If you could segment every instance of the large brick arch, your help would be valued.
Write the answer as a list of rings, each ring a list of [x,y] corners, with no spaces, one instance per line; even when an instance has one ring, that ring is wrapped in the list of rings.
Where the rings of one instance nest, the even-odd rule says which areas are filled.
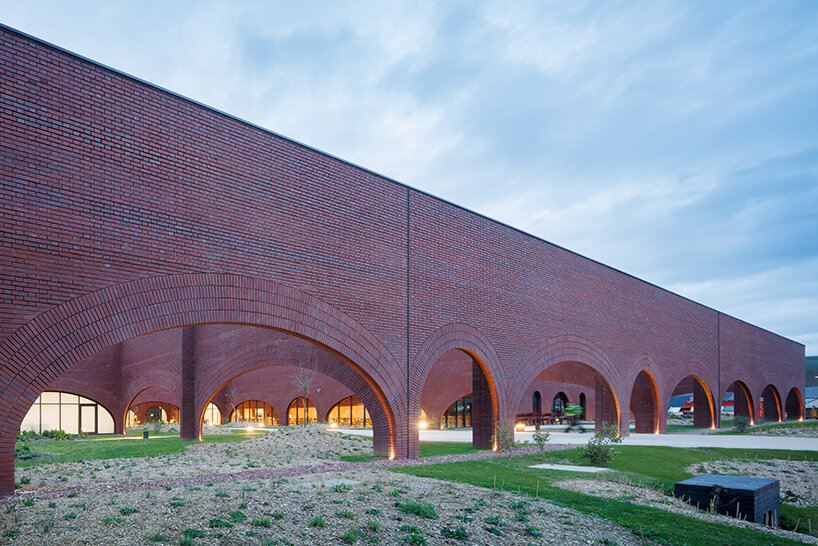
[[[804,402],[802,394],[797,387],[793,387],[789,390],[785,404],[786,420],[803,420],[804,412]]]
[[[776,386],[773,384],[769,384],[756,395],[760,406],[762,397],[763,398],[764,410],[764,417],[765,421],[773,420],[781,423],[783,416],[783,406],[780,393]]]
[[[406,453],[395,421],[405,424],[406,393],[395,357],[374,335],[346,314],[311,295],[271,280],[230,274],[201,273],[146,278],[115,285],[78,297],[38,315],[16,331],[0,345],[0,360],[3,364],[0,379],[0,493],[11,493],[14,486],[14,447],[17,431],[28,407],[53,379],[96,352],[131,338],[161,330],[197,324],[222,323],[259,326],[287,332],[312,342],[333,353],[358,372],[377,393],[381,405],[391,413],[390,436],[396,453]]]
[[[417,424],[420,413],[421,396],[429,373],[442,354],[452,350],[460,350],[468,354],[480,370],[487,384],[491,407],[491,419],[494,423],[513,418],[505,396],[508,384],[505,372],[495,349],[487,337],[477,329],[465,323],[458,322],[445,325],[432,332],[423,342],[414,357],[411,369],[409,391],[408,433],[409,443],[409,457],[416,457],[418,452],[418,429]]]
[[[750,420],[750,424],[755,424],[757,417],[757,413],[756,404],[751,390],[745,377],[739,378],[729,378],[723,380],[723,388],[722,399],[725,393],[732,389],[733,394],[734,412],[734,418],[740,416],[747,416]],[[723,399],[718,402],[721,406]]]
[[[264,344],[255,346],[248,350],[221,361],[215,366],[204,371],[197,380],[196,390],[195,413],[198,417],[197,431],[200,435],[206,407],[227,384],[238,377],[256,370],[273,367],[291,367],[299,363],[284,357],[297,351],[305,368],[312,369],[337,381],[357,394],[369,411],[373,422],[373,447],[376,454],[386,456],[394,455],[394,447],[390,433],[394,426],[394,416],[389,412],[389,407],[382,404],[376,391],[365,378],[336,356],[314,345],[305,348],[304,343],[289,336],[276,339]],[[277,409],[280,420],[287,410],[287,405]]]
[[[573,335],[563,335],[548,339],[531,349],[510,378],[509,383],[517,394],[523,393],[536,377],[549,368],[566,363],[576,363],[588,368],[610,389],[619,427],[626,434],[629,424],[627,408],[621,405],[623,400],[627,400],[625,392],[629,392],[621,375],[621,371],[608,360],[602,350],[589,340]],[[515,408],[526,402],[522,399],[516,399]]]

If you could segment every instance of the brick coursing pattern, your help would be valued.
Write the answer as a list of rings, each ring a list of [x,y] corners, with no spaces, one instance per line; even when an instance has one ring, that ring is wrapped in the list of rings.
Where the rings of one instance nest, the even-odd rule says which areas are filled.
[[[472,212],[0,26],[0,426],[0,489],[12,486],[15,432],[31,401],[66,371],[105,349],[150,332],[217,323],[265,327],[306,339],[337,357],[368,384],[388,420],[389,449],[400,457],[417,455],[416,419],[427,370],[446,349],[460,349],[475,357],[488,386],[493,420],[514,416],[521,393],[545,368],[565,369],[563,359],[574,359],[594,371],[597,408],[623,425],[629,414],[633,385],[648,355],[661,409],[681,379],[695,373],[719,401],[726,387],[741,378],[755,400],[769,384],[786,394],[785,414],[798,416],[805,382],[803,346]]]

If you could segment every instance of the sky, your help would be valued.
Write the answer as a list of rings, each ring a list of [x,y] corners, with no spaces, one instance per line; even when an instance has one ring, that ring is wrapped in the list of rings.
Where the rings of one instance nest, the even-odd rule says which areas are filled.
[[[2,23],[523,230],[806,345],[807,355],[818,354],[818,1],[441,2],[89,1],[0,0]]]

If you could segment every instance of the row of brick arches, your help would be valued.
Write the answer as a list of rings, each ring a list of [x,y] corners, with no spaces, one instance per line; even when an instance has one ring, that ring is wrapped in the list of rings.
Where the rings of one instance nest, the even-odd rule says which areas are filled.
[[[391,362],[390,352],[353,320],[312,297],[276,283],[227,275],[190,275],[139,281],[107,289],[58,308],[14,333],[0,348],[4,357],[18,372],[3,389],[3,476],[12,476],[14,438],[22,419],[35,397],[58,381],[64,390],[71,390],[73,376],[77,384],[96,385],[95,399],[111,407],[120,407],[120,422],[124,424],[125,412],[142,393],[150,389],[179,387],[183,438],[199,438],[206,408],[230,381],[270,366],[308,367],[342,385],[361,400],[371,415],[375,454],[406,457],[417,456],[417,425],[427,378],[434,378],[436,366],[448,378],[471,381],[473,444],[488,448],[497,422],[511,422],[526,398],[518,395],[542,382],[578,384],[593,389],[592,419],[627,426],[631,412],[636,420],[636,432],[659,432],[665,427],[661,403],[688,383],[694,388],[697,426],[716,426],[712,389],[700,375],[680,379],[664,378],[662,393],[655,376],[662,370],[641,369],[630,382],[586,339],[567,337],[541,344],[510,376],[500,365],[490,343],[474,328],[458,323],[434,331],[417,353],[407,389],[403,368]],[[760,394],[776,401],[775,416],[800,417],[799,393],[791,389],[782,410],[778,388],[768,384]],[[737,381],[734,388],[737,414],[754,415],[755,398],[745,382]],[[116,389],[102,376],[90,383],[83,368],[110,369],[121,381]]]

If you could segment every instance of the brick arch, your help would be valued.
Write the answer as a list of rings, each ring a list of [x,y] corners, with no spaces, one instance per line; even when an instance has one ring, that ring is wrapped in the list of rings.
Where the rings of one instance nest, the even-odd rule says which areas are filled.
[[[629,400],[629,407],[634,416],[636,433],[649,433],[658,434],[661,428],[659,392],[656,379],[651,371],[647,369],[641,369],[634,380]]]
[[[0,360],[4,374],[0,378],[0,493],[12,493],[14,484],[14,449],[17,431],[26,411],[21,407],[30,404],[49,382],[71,367],[101,350],[134,337],[161,330],[198,324],[221,323],[261,326],[290,333],[323,347],[339,357],[362,376],[378,394],[379,401],[389,414],[391,443],[399,445],[401,438],[394,420],[405,421],[405,381],[397,371],[401,368],[388,348],[364,327],[340,310],[307,293],[271,280],[224,273],[202,273],[151,277],[114,285],[77,297],[38,315],[17,330],[0,344]],[[395,453],[404,453],[403,446],[394,445]]]
[[[780,394],[777,388],[774,384],[769,384],[764,387],[758,395],[759,403],[763,397],[764,399],[764,420],[774,420],[781,423],[783,416],[783,410],[784,410]]]
[[[803,420],[804,404],[803,398],[801,393],[797,387],[792,387],[788,393],[785,405],[786,416],[787,420]]]
[[[726,382],[727,386],[724,390],[725,393],[733,388],[734,418],[740,416],[747,416],[750,420],[750,424],[755,424],[757,416],[756,411],[756,407],[752,393],[747,383],[741,379],[736,379],[732,381]]]
[[[177,392],[158,386],[162,384],[168,385],[174,383],[142,383],[143,386],[136,392],[127,398],[127,402],[124,404],[120,417],[123,432],[126,429],[127,417],[131,407],[137,403],[138,398],[144,393],[152,390],[156,391],[157,395],[151,397],[157,400],[145,400],[148,401],[155,401],[164,402],[175,406],[181,408],[180,396]],[[178,376],[172,379],[177,380]]]
[[[212,401],[218,392],[237,377],[256,370],[269,367],[289,367],[296,366],[288,356],[298,351],[305,367],[312,369],[337,381],[359,396],[369,412],[373,422],[373,449],[376,454],[386,456],[394,454],[394,445],[390,442],[391,416],[381,402],[377,393],[366,379],[349,366],[340,358],[314,345],[307,346],[308,353],[303,353],[304,345],[300,340],[289,337],[281,337],[253,347],[249,350],[233,355],[205,373],[197,380],[195,410],[199,417],[198,432],[201,428],[207,404]],[[280,420],[286,413],[287,407],[279,411]]]
[[[526,356],[510,378],[509,384],[521,394],[544,370],[563,364],[574,363],[589,369],[597,378],[602,385],[603,391],[607,389],[612,399],[612,404],[606,404],[600,399],[606,396],[604,392],[597,392],[597,403],[609,408],[616,414],[611,416],[619,426],[623,433],[627,433],[629,424],[627,413],[621,410],[621,401],[626,390],[619,371],[606,357],[602,350],[589,340],[573,335],[564,335],[548,339],[533,348]],[[597,415],[597,427],[603,420],[607,420],[604,415]],[[518,399],[515,408],[524,402]]]
[[[486,392],[484,397],[491,407],[490,417],[491,423],[477,424],[478,431],[473,426],[473,443],[483,445],[487,440],[486,435],[491,436],[494,431],[494,424],[503,419],[513,419],[505,397],[508,383],[498,355],[490,341],[482,332],[467,324],[458,322],[445,325],[432,332],[424,341],[414,356],[410,383],[408,419],[408,456],[418,457],[418,424],[421,397],[429,372],[443,354],[452,350],[459,350],[468,354],[479,369],[485,382]],[[473,398],[473,412],[475,402]]]

